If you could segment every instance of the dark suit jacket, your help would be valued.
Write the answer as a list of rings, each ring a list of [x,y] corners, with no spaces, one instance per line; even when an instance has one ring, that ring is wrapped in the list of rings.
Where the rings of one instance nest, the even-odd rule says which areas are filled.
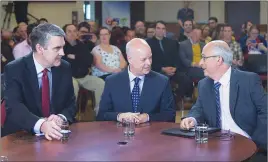
[[[140,99],[140,104],[138,108],[138,112],[145,113],[149,114],[150,121],[175,121],[175,106],[170,84],[168,78],[158,73],[152,71],[145,76],[144,82]],[[128,69],[119,73],[110,76],[106,78],[104,91],[101,98],[99,112],[96,120],[109,120],[116,121],[119,113],[129,112],[133,112],[132,107],[130,86],[130,82],[128,73]]]
[[[175,67],[180,68],[180,65],[178,53],[178,45],[177,41],[167,38],[164,37],[162,41],[162,43],[164,50],[164,54],[162,51],[160,47],[159,40],[158,40],[154,37],[146,40],[150,47],[151,47],[152,53],[152,70],[158,72],[162,72],[162,67]]]
[[[33,59],[33,53],[14,61],[9,63],[5,68],[5,94],[4,98],[6,102],[7,121],[5,122],[9,125],[32,132],[35,124],[42,117],[43,117],[41,105],[41,96],[39,88],[37,74],[35,66]],[[66,61],[62,60],[60,67],[51,67],[52,73],[52,97],[50,107],[50,114],[63,114],[67,118],[69,122],[73,122],[76,112],[76,108],[75,99],[72,81],[72,75],[70,65]]]
[[[267,94],[265,93],[261,83],[260,78],[257,74],[249,72],[245,72],[233,69],[232,69],[231,73],[230,86],[230,112],[236,124],[249,135],[258,146],[266,149],[267,141]],[[209,124],[209,126],[214,127],[216,126],[216,102],[214,88],[214,82],[211,78],[206,78],[198,82],[198,89],[199,95],[197,101],[190,111],[187,117],[192,117],[196,118],[198,122],[205,122]]]
[[[187,69],[187,68],[191,67],[191,64],[193,60],[193,55],[192,44],[190,40],[191,39],[188,39],[180,43],[179,55],[182,65],[183,69]],[[203,42],[200,42],[201,52],[202,50],[205,45]]]

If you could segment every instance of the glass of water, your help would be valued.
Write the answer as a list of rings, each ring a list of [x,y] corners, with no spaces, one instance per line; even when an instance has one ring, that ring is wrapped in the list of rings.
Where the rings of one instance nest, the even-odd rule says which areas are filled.
[[[208,141],[208,125],[206,124],[197,124],[195,127],[195,137],[196,143],[207,143]]]
[[[0,162],[7,162],[8,160],[9,159],[5,156],[1,156],[0,158]]]
[[[135,122],[133,118],[127,118],[122,120],[123,130],[124,136],[134,136],[135,134]]]
[[[69,123],[67,122],[69,121],[63,120],[60,125],[61,129],[60,133],[63,135],[61,139],[61,141],[64,141],[62,142],[67,141],[68,141],[70,134]]]

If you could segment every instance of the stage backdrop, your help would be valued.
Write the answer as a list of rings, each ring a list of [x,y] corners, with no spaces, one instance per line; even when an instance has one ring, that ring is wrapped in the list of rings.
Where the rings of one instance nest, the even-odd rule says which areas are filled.
[[[111,22],[113,19],[117,21],[120,27],[125,26],[131,27],[130,26],[130,2],[126,1],[102,1],[102,25],[107,27],[110,28]]]

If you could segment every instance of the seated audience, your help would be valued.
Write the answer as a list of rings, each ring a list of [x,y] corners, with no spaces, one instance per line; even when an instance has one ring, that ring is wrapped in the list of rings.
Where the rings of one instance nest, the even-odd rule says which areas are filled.
[[[183,119],[180,125],[182,129],[188,129],[195,126],[198,123],[205,123],[212,127],[216,127],[236,133],[251,139],[255,142],[258,148],[267,150],[267,94],[265,93],[261,83],[260,77],[256,73],[241,71],[231,67],[233,58],[232,52],[227,43],[221,40],[209,42],[204,48],[202,54],[202,60],[200,61],[200,65],[204,70],[206,78],[198,82],[198,97],[197,101],[190,111],[186,118]]]
[[[251,26],[248,32],[248,35],[240,39],[241,46],[243,51],[243,53],[248,54],[260,54],[267,53],[267,43],[265,39],[260,35],[259,34],[259,28],[258,30],[257,26],[253,25],[254,26]]]
[[[93,48],[92,53],[94,57],[94,65],[92,68],[92,75],[97,76],[105,80],[105,78],[109,75],[113,73],[117,73],[119,72],[126,67],[126,62],[120,51],[118,47],[111,45],[110,44],[110,39],[111,35],[110,31],[106,28],[102,27],[99,32],[100,44]]]
[[[13,50],[13,55],[15,59],[18,59],[31,53],[32,52],[32,48],[30,44],[31,43],[30,41],[30,37],[26,37],[28,38],[26,39],[20,43],[15,46]],[[27,26],[27,35],[30,35],[32,31],[37,25],[38,24],[31,24]]]
[[[146,37],[147,39],[152,38],[154,37],[155,33],[155,24],[151,24],[147,27],[146,32]]]
[[[77,33],[78,39],[78,40],[84,43],[89,49],[89,51],[93,51],[92,50],[95,46],[96,45],[92,42],[93,36],[91,32],[90,34],[90,29],[91,29],[90,25],[86,22],[82,22],[80,23],[79,23],[77,28],[78,30],[78,35]]]
[[[145,39],[146,37],[146,29],[145,25],[143,21],[137,21],[135,25],[135,30],[134,28],[137,39],[138,38],[140,38]]]
[[[218,23],[218,19],[215,17],[210,17],[208,20],[208,25],[210,29],[209,34],[209,35],[212,39],[216,37],[215,34],[216,34],[216,30]]]
[[[170,84],[168,78],[151,70],[152,56],[151,49],[144,39],[135,38],[128,42],[126,49],[128,61],[129,61],[129,67],[123,71],[107,77],[104,90],[100,104],[100,109],[97,120],[118,121],[122,122],[123,119],[133,118],[137,124],[144,123],[150,121],[168,121],[175,122],[175,106]]]
[[[200,64],[198,64],[201,59],[201,53],[203,48],[205,44],[201,42],[200,41],[201,33],[201,29],[197,28],[195,28],[190,35],[190,39],[184,41],[180,43],[179,54],[182,66],[182,71],[184,71],[186,75],[185,79],[184,77],[185,83],[184,85],[186,85],[186,82],[190,83],[191,83],[192,86],[193,79],[194,81],[196,79],[199,80],[205,77],[203,71],[199,65]],[[192,89],[187,90],[185,95],[188,99],[192,96],[193,92],[193,87],[190,88]]]
[[[89,75],[89,69],[90,69],[93,62],[93,57],[91,53],[90,53],[92,49],[94,46],[90,46],[87,44],[85,44],[77,39],[77,31],[76,27],[72,24],[68,24],[63,27],[63,29],[66,34],[65,44],[63,49],[64,49],[65,56],[63,56],[63,60],[64,59],[70,63],[72,71],[73,82],[75,95],[77,99],[78,95],[79,87],[82,87],[90,91],[93,91],[95,95],[94,94],[96,103],[94,110],[96,114],[98,113],[100,98],[104,88],[104,81],[98,77]],[[90,24],[86,23],[80,24],[82,23],[79,24],[80,29],[80,33],[81,35],[81,30],[86,30],[86,28],[89,32],[89,28],[82,27],[83,25],[84,24],[86,26]]]
[[[202,42],[206,44],[212,40],[212,39],[209,35],[209,29],[210,29],[208,25],[204,24],[206,25],[203,25],[201,29],[202,31],[201,30],[202,34],[200,40],[200,42]]]
[[[4,99],[6,102],[6,110],[7,116],[4,128],[8,128],[6,134],[15,132],[20,130],[24,130],[36,134],[44,133],[45,137],[49,140],[55,139],[60,140],[62,136],[59,123],[66,119],[70,123],[74,122],[74,118],[76,113],[76,109],[75,98],[73,89],[71,69],[69,63],[61,59],[64,54],[63,50],[65,33],[61,28],[53,24],[45,23],[34,28],[30,36],[31,45],[33,50],[33,53],[22,58],[11,62],[5,68],[5,94]]]
[[[189,39],[190,35],[191,31],[192,33],[193,27],[193,20],[189,19],[185,20],[183,23],[184,33],[180,33],[178,38],[178,42],[181,42],[186,40]]]
[[[233,34],[232,27],[230,25],[226,24],[225,26],[224,24],[223,31],[223,41],[224,41],[228,44],[230,48],[233,53],[233,58],[232,65],[236,67],[242,67],[243,65],[244,58],[242,52],[240,44],[238,43],[234,40],[232,40],[232,32]]]

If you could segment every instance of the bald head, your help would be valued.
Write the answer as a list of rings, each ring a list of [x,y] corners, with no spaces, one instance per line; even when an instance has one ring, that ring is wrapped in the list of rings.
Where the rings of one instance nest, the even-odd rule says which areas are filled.
[[[219,40],[214,40],[216,41],[212,41],[205,45],[203,49],[203,53],[208,53],[210,52],[214,54],[214,55],[218,55],[222,57],[225,64],[229,65],[230,66],[232,65],[233,55],[233,53],[229,46],[225,41]]]
[[[139,38],[135,38],[133,39],[127,43],[126,48],[127,57],[130,67],[131,72],[135,75],[137,76],[144,75],[149,73],[151,69],[152,58],[152,54],[150,46],[149,46],[145,40]]]
[[[132,53],[136,53],[138,54],[141,50],[142,49],[146,49],[151,51],[150,47],[146,41],[142,39],[138,38],[135,38],[131,40],[127,43],[126,47],[126,51],[127,55],[130,55]]]

